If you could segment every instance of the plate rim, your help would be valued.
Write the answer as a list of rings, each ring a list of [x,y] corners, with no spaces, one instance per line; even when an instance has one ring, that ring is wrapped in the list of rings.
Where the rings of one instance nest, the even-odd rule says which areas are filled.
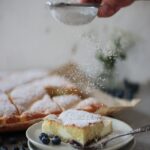
[[[29,137],[28,134],[29,131],[32,130],[33,127],[36,126],[37,126],[43,122],[44,121],[40,121],[40,122],[34,124],[29,127],[26,131],[26,136],[28,140],[29,141],[36,146],[40,148],[43,147],[45,149],[47,149],[48,147],[47,145],[43,145],[43,144],[36,141]],[[118,149],[124,146],[134,139],[134,136],[133,135],[129,135],[131,136],[126,140],[123,142],[119,143],[113,146],[116,146],[113,148]],[[110,119],[113,121],[116,121],[124,124],[129,128],[133,129],[129,124],[121,120],[115,118],[109,117],[104,117]],[[112,148],[110,147],[107,148],[103,150],[112,150]],[[49,148],[50,149],[51,146],[49,146]]]
[[[131,148],[128,150],[133,150],[135,147],[136,143],[137,143],[135,138],[130,142],[133,142],[131,146],[132,147],[128,147]],[[29,141],[27,142],[29,150],[34,150],[31,146],[31,144],[34,145],[31,141],[27,140]],[[125,146],[127,146],[126,144]],[[128,142],[128,144],[129,144],[129,143]],[[123,148],[124,148],[124,147],[123,146]],[[37,148],[37,150],[38,150],[38,149]]]

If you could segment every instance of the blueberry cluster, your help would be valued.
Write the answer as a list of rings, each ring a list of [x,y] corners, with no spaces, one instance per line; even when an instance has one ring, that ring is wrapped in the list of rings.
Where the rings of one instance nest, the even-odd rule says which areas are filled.
[[[51,143],[54,145],[60,145],[61,144],[61,140],[60,137],[56,136],[49,136],[45,133],[41,133],[39,137],[40,141],[44,144],[47,145]]]
[[[115,97],[122,98],[126,99],[131,100],[135,97],[135,95],[138,91],[140,86],[139,85],[138,83],[134,83],[127,81],[129,80],[124,80],[123,85],[123,87],[119,88],[112,88],[114,89],[110,88],[107,88],[103,89],[105,92]]]

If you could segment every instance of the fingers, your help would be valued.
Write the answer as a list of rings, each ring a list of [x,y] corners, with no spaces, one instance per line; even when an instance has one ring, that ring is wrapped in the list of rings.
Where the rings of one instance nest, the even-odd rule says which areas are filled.
[[[131,4],[134,0],[79,0],[84,3],[85,3],[89,2],[87,3],[100,3],[102,4],[102,8],[101,6],[98,12],[98,16],[101,17],[109,17],[113,15],[123,7],[125,7]]]
[[[121,2],[120,6],[124,7],[128,6],[134,2],[134,0],[125,0]]]
[[[107,4],[111,6],[115,6],[113,7],[117,6],[124,7],[129,5],[134,1],[132,0],[103,0],[102,3]]]
[[[123,7],[130,5],[133,1],[134,0],[103,0],[102,2],[102,6],[99,10],[98,15],[100,17],[109,17],[113,15]]]
[[[119,6],[115,6],[115,7],[107,4],[103,4],[103,6],[99,9],[98,14],[99,17],[108,17],[113,16],[116,12],[120,10],[121,7]]]

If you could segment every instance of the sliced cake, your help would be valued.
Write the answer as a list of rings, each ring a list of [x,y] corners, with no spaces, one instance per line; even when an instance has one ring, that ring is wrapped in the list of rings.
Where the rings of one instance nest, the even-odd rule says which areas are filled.
[[[98,114],[90,113],[85,111],[71,109],[61,113],[58,118],[56,115],[50,115],[45,118],[43,123],[42,126],[42,131],[47,134],[51,135],[55,135],[60,137],[64,142],[68,142],[72,141],[72,140],[77,142],[84,146],[85,145],[86,145],[97,139],[99,139],[107,135],[112,132],[112,125],[111,120],[104,118],[106,117],[102,117]]]

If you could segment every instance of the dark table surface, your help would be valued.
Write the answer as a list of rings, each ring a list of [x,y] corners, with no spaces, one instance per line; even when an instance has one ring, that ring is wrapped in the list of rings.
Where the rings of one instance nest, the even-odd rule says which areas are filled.
[[[141,98],[141,103],[133,109],[132,110],[124,111],[115,116],[116,117],[126,122],[134,128],[136,128],[145,125],[150,124],[150,85],[146,85],[148,86],[142,86],[139,93],[137,97]],[[135,150],[150,150],[150,131],[149,133],[137,135],[136,138],[137,143],[134,149]]]

